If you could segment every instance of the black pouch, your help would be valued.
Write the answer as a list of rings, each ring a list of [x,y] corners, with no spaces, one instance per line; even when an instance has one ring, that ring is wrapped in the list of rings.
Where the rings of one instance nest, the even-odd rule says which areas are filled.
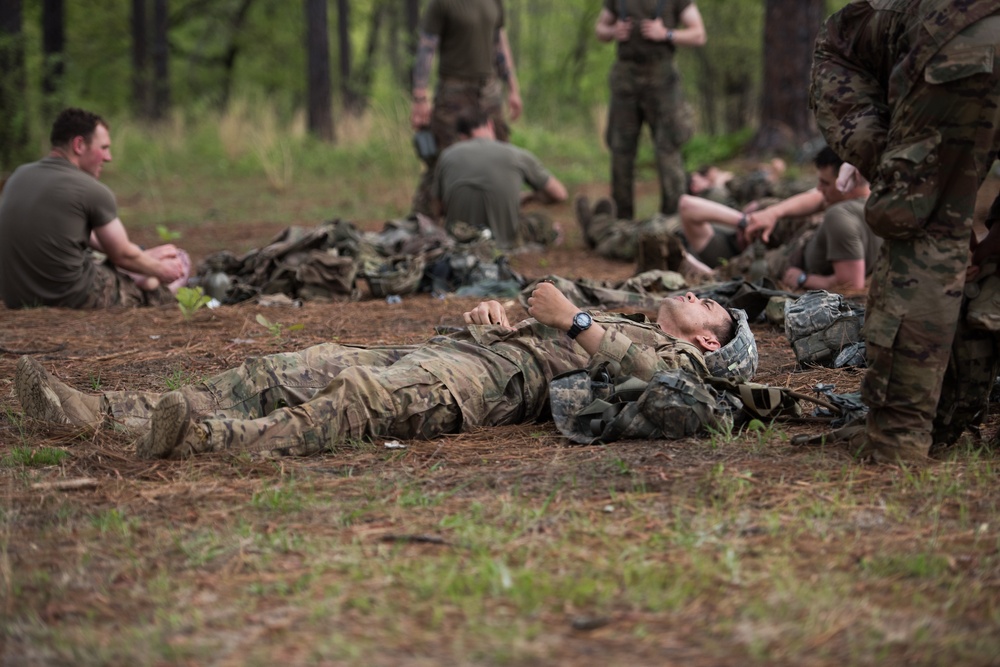
[[[415,150],[419,158],[425,162],[437,157],[437,145],[433,134],[428,128],[419,129],[414,135],[413,140]]]

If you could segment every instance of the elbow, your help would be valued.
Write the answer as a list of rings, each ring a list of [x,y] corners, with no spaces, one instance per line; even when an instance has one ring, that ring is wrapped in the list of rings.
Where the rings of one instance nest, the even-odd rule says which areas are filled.
[[[691,46],[696,47],[703,47],[707,42],[707,32],[703,29],[691,35]]]

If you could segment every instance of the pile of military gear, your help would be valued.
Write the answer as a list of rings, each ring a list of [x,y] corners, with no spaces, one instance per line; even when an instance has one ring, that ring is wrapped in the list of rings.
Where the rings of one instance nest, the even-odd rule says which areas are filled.
[[[844,296],[823,290],[812,290],[793,300],[786,300],[784,310],[784,323],[786,335],[792,346],[797,360],[802,365],[816,365],[839,368],[850,366],[862,367],[866,366],[864,344],[860,336],[864,318],[864,310],[862,306],[850,304]]]
[[[526,282],[509,265],[491,240],[482,237],[460,244],[429,219],[419,215],[405,219],[388,221],[381,232],[360,232],[353,223],[339,219],[326,222],[312,229],[288,226],[265,246],[238,257],[227,250],[211,255],[199,267],[196,282],[223,303],[236,303],[264,295],[283,294],[293,299],[357,300],[362,298],[361,280],[368,288],[367,293],[376,298],[420,292],[447,293],[469,286],[487,284],[504,294],[516,293]]]
[[[754,419],[765,421],[786,420],[833,422],[846,416],[845,405],[853,405],[849,398],[842,402],[839,396],[827,393],[810,396],[789,389],[716,377],[703,378],[682,368],[660,371],[648,382],[631,377],[612,379],[604,365],[591,370],[578,370],[556,376],[550,383],[550,401],[554,422],[561,433],[575,443],[586,445],[632,439],[677,439],[711,433],[733,433]],[[824,410],[821,417],[804,416],[802,402],[815,404]]]

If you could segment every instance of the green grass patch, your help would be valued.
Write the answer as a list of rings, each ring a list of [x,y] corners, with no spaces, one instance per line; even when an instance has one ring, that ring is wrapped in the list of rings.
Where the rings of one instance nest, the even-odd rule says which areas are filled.
[[[0,460],[0,465],[7,467],[15,467],[19,466],[30,467],[47,467],[61,464],[69,456],[65,450],[51,447],[41,447],[17,446],[10,449]]]

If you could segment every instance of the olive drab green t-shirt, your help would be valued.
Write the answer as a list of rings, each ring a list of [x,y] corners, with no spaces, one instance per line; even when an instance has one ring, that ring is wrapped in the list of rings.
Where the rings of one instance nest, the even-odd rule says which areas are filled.
[[[872,272],[882,241],[870,228],[865,221],[865,199],[855,199],[836,203],[829,207],[824,213],[822,222],[804,249],[803,268],[806,272],[822,275],[832,275],[834,271],[833,262],[865,259],[865,275]]]
[[[43,305],[76,308],[84,304],[96,270],[88,251],[90,234],[95,229],[109,223],[118,217],[115,199],[110,189],[63,158],[49,157],[20,167],[11,175],[0,197],[0,296],[8,307],[15,308]]]
[[[604,0],[604,7],[617,19],[624,17],[632,20],[632,34],[629,40],[617,43],[617,55],[620,60],[633,60],[669,57],[673,54],[675,47],[667,42],[656,42],[644,39],[640,31],[640,22],[644,19],[662,18],[665,27],[672,29],[681,27],[680,16],[687,7],[693,4],[693,0]]]
[[[504,26],[504,10],[501,0],[430,0],[422,17],[421,32],[438,37],[438,78],[485,79],[495,76],[496,33]]]
[[[498,246],[507,249],[518,245],[520,194],[525,183],[536,191],[544,188],[551,175],[533,154],[516,146],[485,138],[474,138],[454,144],[442,152],[435,170],[432,192],[442,202],[448,222],[463,222],[479,229],[489,228]]]

